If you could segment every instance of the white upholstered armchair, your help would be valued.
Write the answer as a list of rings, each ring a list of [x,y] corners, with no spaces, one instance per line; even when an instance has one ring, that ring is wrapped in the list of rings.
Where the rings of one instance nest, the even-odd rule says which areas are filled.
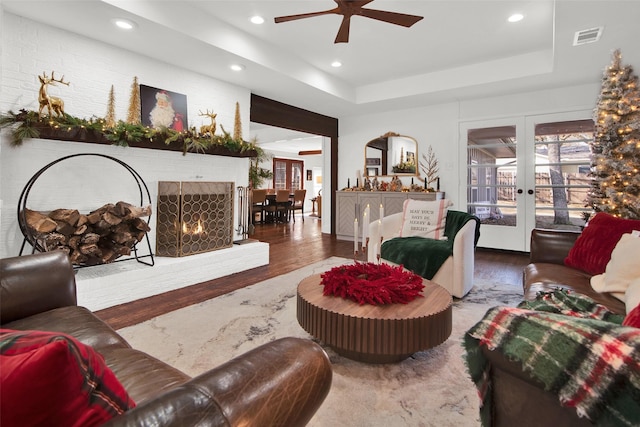
[[[431,280],[447,289],[453,296],[461,298],[467,294],[473,285],[474,265],[477,224],[476,220],[471,220],[463,224],[455,235],[453,246],[453,254],[449,256],[437,271]],[[369,231],[368,262],[376,262],[380,244],[380,235],[385,241],[397,236],[402,225],[402,212],[384,217],[379,227],[379,221],[370,222]],[[387,260],[381,259],[384,263],[395,264]]]

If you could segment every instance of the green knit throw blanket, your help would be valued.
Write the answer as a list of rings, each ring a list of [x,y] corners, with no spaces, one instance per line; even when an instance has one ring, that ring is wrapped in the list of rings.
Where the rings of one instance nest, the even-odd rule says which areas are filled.
[[[616,315],[587,297],[562,290],[546,293],[540,293],[535,301],[522,303],[517,307],[495,307],[489,310],[481,321],[471,328],[465,335],[466,362],[469,373],[478,390],[481,401],[480,413],[483,426],[490,426],[492,402],[490,376],[490,367],[479,346],[485,346],[492,351],[499,351],[509,359],[519,362],[528,374],[542,382],[547,390],[557,395],[560,404],[575,408],[579,417],[585,417],[595,424],[605,426],[640,426],[640,329],[621,325],[624,316]]]
[[[402,237],[394,238],[384,242],[381,247],[381,257],[398,265],[402,265],[407,269],[427,279],[431,280],[443,264],[453,253],[453,242],[458,231],[470,220],[476,221],[474,246],[479,238],[480,219],[465,212],[448,210],[445,225],[445,235],[448,240],[438,240],[421,237]]]

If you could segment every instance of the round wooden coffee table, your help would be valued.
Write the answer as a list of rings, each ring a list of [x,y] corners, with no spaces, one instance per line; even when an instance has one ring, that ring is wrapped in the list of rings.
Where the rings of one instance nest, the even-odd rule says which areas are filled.
[[[363,305],[340,297],[324,296],[321,281],[321,275],[317,274],[306,278],[299,283],[297,293],[297,319],[302,328],[315,337],[333,348],[340,355],[355,360],[370,363],[391,363],[401,361],[416,352],[434,347],[444,342],[450,336],[452,328],[452,297],[447,290],[431,281],[424,280],[423,298],[418,298],[407,304],[371,305],[367,304]]]

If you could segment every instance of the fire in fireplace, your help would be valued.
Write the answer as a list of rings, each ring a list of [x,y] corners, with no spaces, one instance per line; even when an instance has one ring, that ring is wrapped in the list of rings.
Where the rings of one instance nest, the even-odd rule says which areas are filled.
[[[160,181],[158,185],[157,221],[156,240],[156,255],[160,256],[179,257],[231,247],[233,243],[234,184],[230,182],[192,182]]]

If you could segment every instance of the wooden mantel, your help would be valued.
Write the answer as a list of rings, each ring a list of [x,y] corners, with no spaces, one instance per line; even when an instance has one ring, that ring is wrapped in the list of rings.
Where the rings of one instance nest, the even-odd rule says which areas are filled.
[[[74,128],[69,130],[61,128],[54,128],[44,124],[36,126],[40,135],[39,138],[44,139],[79,142],[110,145],[116,145],[114,142],[108,139],[100,132],[82,128]],[[131,147],[182,152],[186,153],[183,141],[180,140],[167,144],[162,141],[158,141],[146,139],[138,141],[130,141],[126,144]],[[256,157],[258,153],[254,150],[238,151],[233,151],[222,145],[214,145],[203,151],[192,151],[195,153],[231,157]]]

